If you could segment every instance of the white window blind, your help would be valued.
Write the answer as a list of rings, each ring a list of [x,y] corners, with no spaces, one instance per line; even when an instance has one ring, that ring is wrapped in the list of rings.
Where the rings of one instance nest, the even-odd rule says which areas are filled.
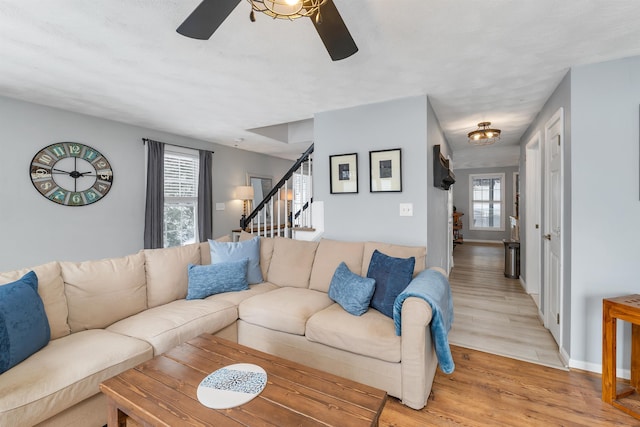
[[[164,209],[164,246],[167,247],[184,245],[197,242],[197,204],[199,163],[197,152],[190,150],[184,150],[174,151],[173,147],[167,147],[164,158],[164,194],[165,198]]]
[[[504,231],[504,174],[479,174],[477,175],[470,175],[470,201],[472,218],[471,219],[470,230]]]

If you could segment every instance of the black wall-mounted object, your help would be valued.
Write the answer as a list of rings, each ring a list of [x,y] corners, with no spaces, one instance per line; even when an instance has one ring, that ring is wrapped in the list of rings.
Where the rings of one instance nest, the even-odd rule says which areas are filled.
[[[455,176],[449,167],[449,160],[443,156],[440,149],[440,145],[434,145],[433,150],[433,164],[434,186],[443,190],[449,190],[450,186],[455,183]]]

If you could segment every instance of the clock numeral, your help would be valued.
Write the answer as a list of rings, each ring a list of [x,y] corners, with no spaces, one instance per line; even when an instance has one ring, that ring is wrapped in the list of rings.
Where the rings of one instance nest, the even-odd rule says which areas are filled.
[[[51,177],[51,171],[47,169],[42,168],[32,167],[31,174],[32,180],[46,179]]]
[[[104,160],[99,160],[101,161],[96,162],[95,166],[97,167],[95,168],[103,169],[108,167],[108,162],[107,162]]]
[[[82,157],[86,160],[90,162],[91,162],[97,158],[98,157],[98,153],[95,151],[88,148],[86,148],[83,156]]]
[[[63,146],[61,145],[56,145],[52,147],[51,146],[51,150],[55,156],[59,157],[58,158],[66,156],[66,152]]]
[[[75,192],[77,193],[71,193],[70,197],[69,198],[69,204],[72,205],[79,205],[83,204],[83,199],[81,193],[79,193]]]
[[[39,185],[41,192],[45,192],[51,188],[52,188],[53,184],[52,181],[46,181],[39,184]]]
[[[84,194],[88,203],[91,203],[95,201],[99,198],[99,196],[96,192],[91,189],[87,190],[86,190]]]
[[[47,154],[43,153],[38,157],[37,161],[43,164],[47,165],[51,165],[52,161],[53,163],[53,158]]]
[[[69,144],[68,147],[70,155],[76,157],[80,154],[82,146],[75,144]]]
[[[56,203],[65,204],[65,201],[69,192],[66,191],[60,188],[57,188],[56,190],[51,193],[48,197],[52,200],[56,202]]]

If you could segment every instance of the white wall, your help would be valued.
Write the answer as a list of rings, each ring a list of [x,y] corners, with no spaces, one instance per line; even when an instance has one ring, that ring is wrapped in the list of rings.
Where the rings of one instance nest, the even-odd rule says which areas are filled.
[[[446,207],[445,192],[433,188],[429,150],[433,143],[445,141],[435,136],[439,129],[435,116],[428,106],[427,96],[419,96],[339,110],[319,113],[315,115],[314,190],[314,199],[325,203],[325,238],[355,241],[369,240],[408,245],[418,245],[427,246],[428,262],[433,261],[443,267],[440,262],[446,262],[446,253],[439,253],[447,243],[429,239],[428,218],[435,224],[446,223],[447,217],[435,219]],[[370,193],[369,188],[369,151],[402,148],[402,193]],[[329,155],[358,153],[358,180],[359,194],[330,194],[329,165]],[[413,217],[399,217],[399,203],[413,203]],[[439,196],[434,203],[445,201],[444,207],[439,210],[429,207],[432,195]],[[428,117],[435,130],[428,135]]]
[[[601,365],[602,298],[640,293],[640,281],[637,274],[640,260],[639,121],[640,89],[640,56],[603,63],[573,68],[571,73],[572,135],[572,207],[571,324],[571,359],[594,370]],[[624,340],[618,342],[618,355],[625,354],[624,367],[629,368],[630,337],[628,325],[625,325]]]
[[[119,256],[137,252],[143,245],[145,192],[144,149],[141,139],[146,138],[198,148],[213,150],[214,202],[225,202],[226,211],[213,211],[213,236],[225,234],[238,227],[242,209],[241,201],[234,200],[234,188],[245,183],[247,171],[273,176],[276,182],[293,162],[219,145],[52,108],[0,97],[0,226],[0,271],[27,267],[54,260],[76,261]],[[109,159],[114,171],[114,182],[111,190],[103,199],[91,205],[79,207],[57,205],[41,196],[32,185],[29,176],[29,165],[34,155],[42,148],[57,141],[77,141],[96,148]]]

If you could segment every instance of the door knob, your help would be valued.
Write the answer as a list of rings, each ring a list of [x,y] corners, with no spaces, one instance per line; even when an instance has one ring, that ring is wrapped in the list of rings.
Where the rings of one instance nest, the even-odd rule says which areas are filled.
[[[551,234],[546,234],[542,237],[545,237],[543,238],[550,241],[551,239]]]

